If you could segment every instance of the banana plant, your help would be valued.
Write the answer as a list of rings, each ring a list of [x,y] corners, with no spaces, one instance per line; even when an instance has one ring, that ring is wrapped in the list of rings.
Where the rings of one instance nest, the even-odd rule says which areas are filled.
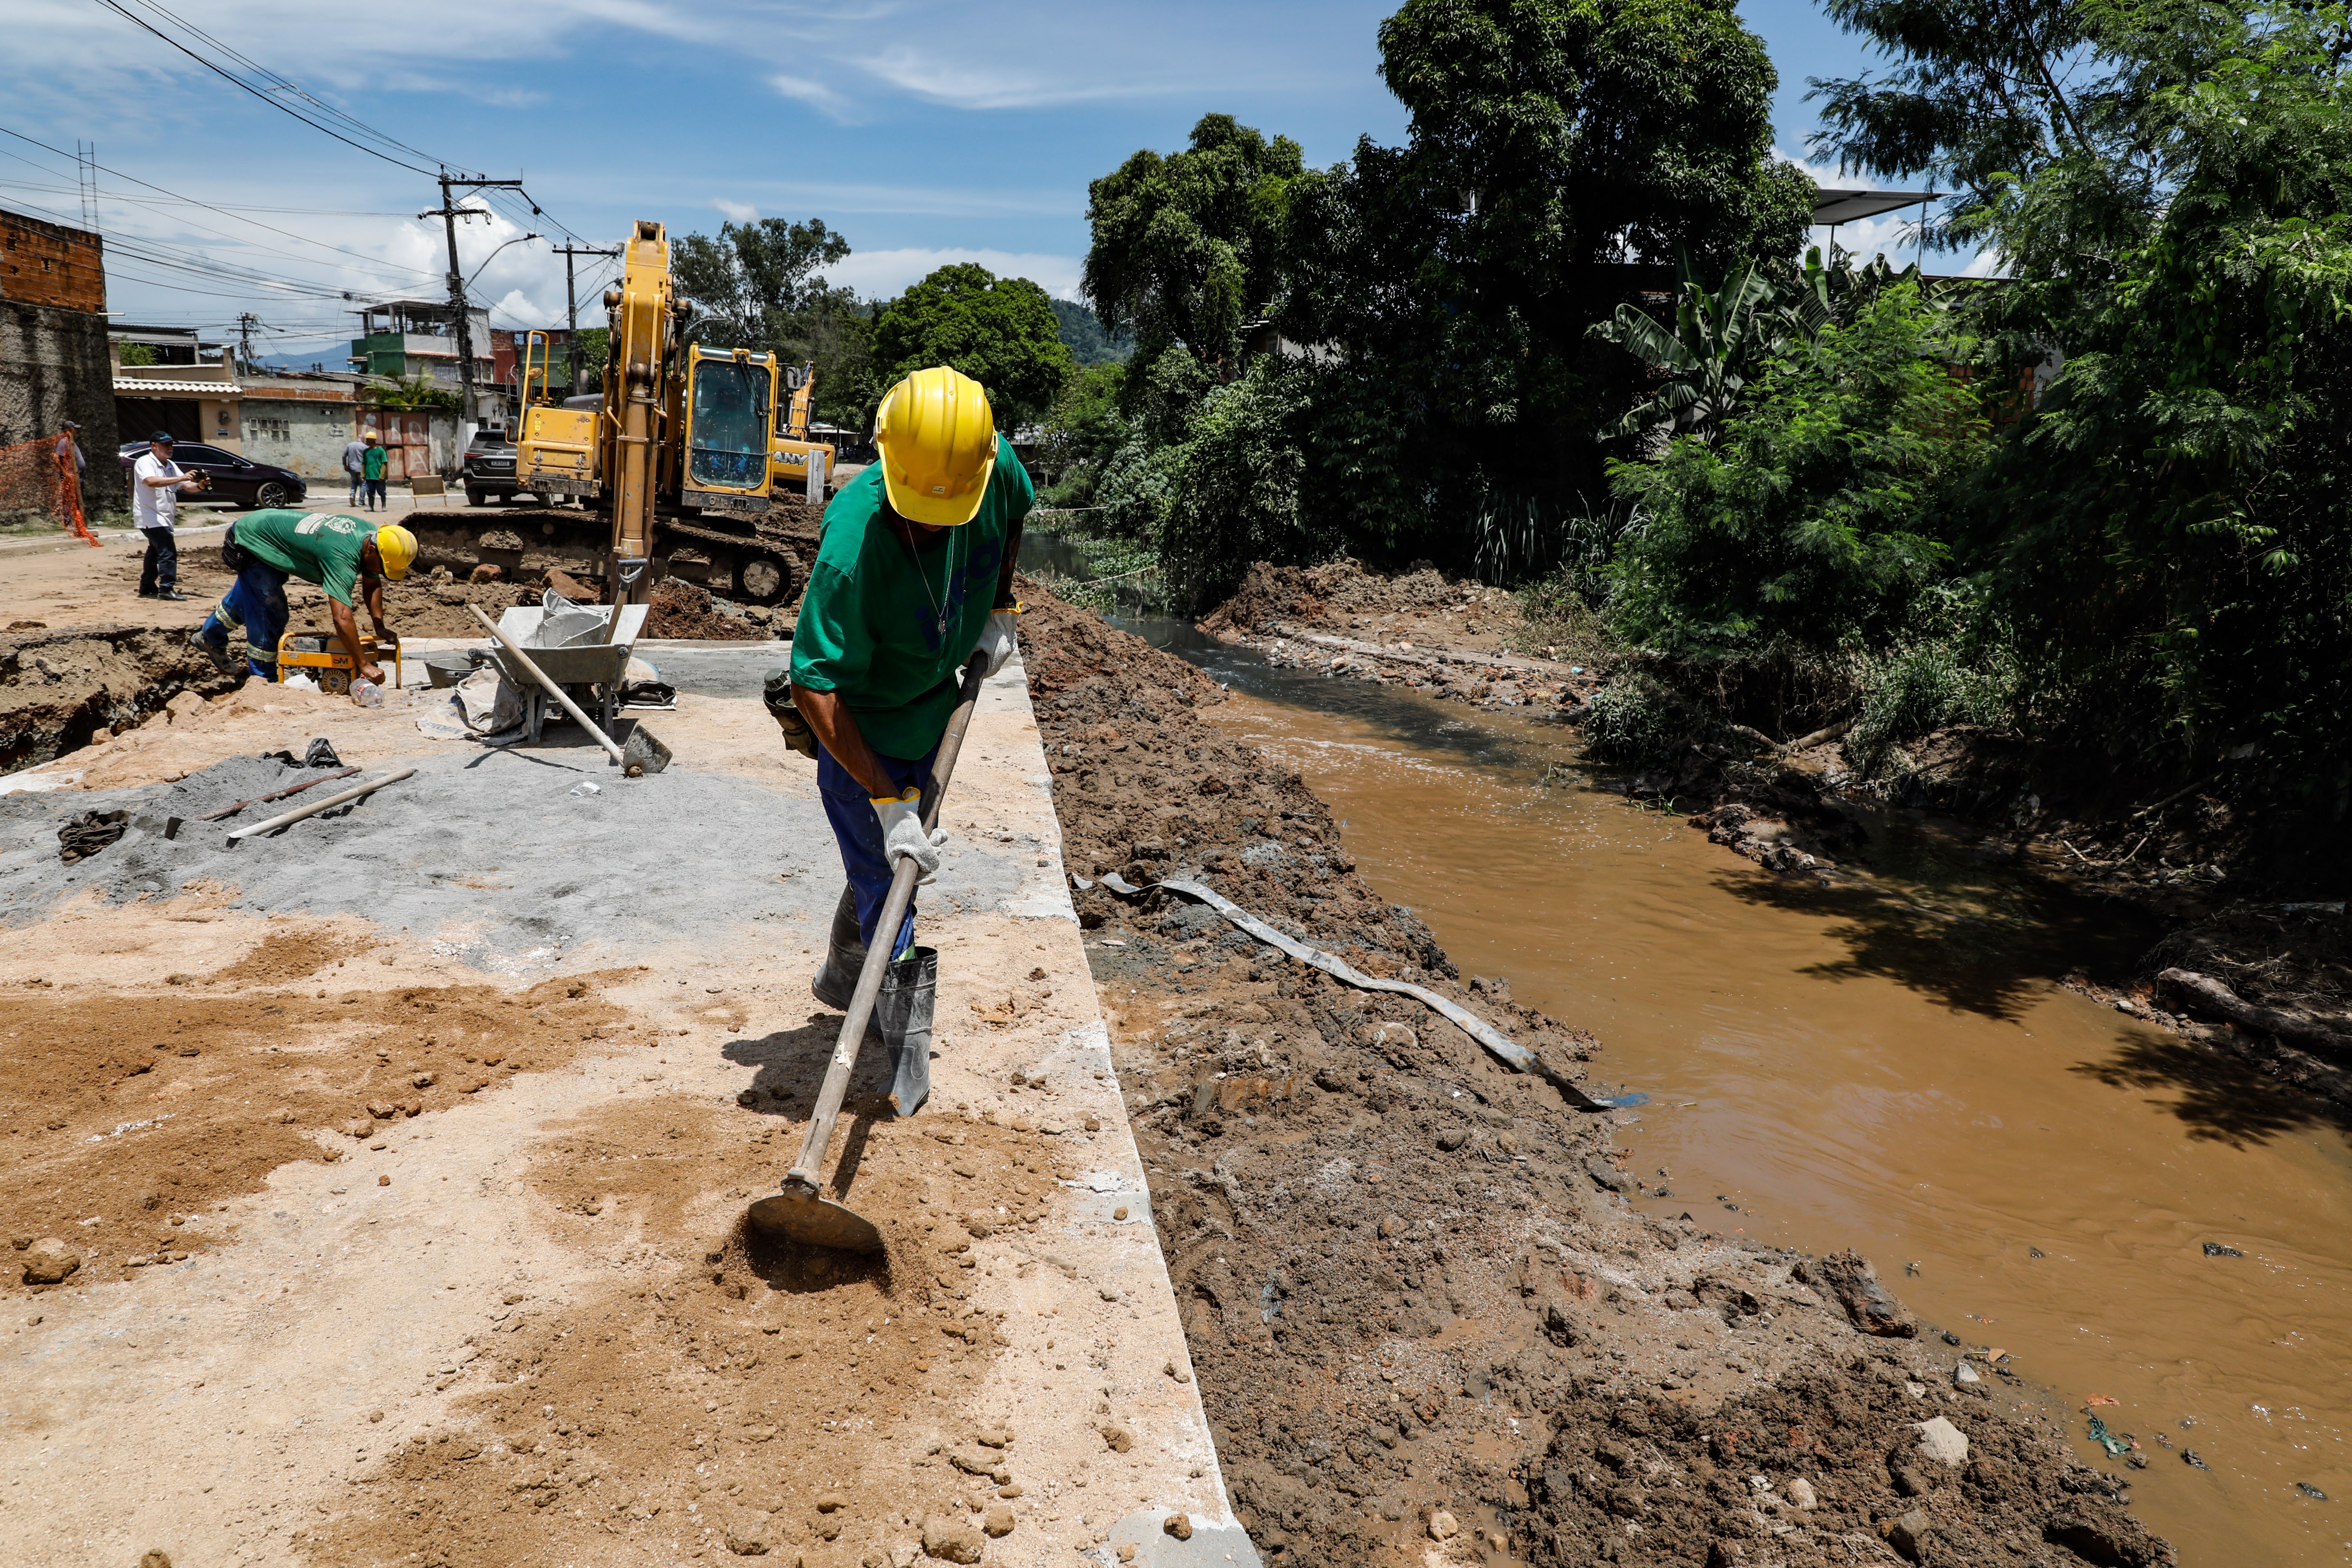
[[[1611,321],[1592,326],[1591,335],[1617,344],[1668,375],[1668,381],[1655,394],[1597,433],[1603,439],[1635,435],[1670,421],[1675,433],[1694,434],[1711,446],[1740,399],[1747,366],[1780,341],[1781,323],[1765,311],[1776,290],[1753,261],[1731,275],[1718,290],[1707,291],[1685,256],[1681,260],[1674,328],[1670,330],[1636,307],[1621,303]]]

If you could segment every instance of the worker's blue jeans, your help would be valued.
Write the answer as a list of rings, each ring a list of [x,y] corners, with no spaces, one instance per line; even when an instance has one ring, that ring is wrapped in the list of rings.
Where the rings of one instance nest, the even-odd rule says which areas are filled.
[[[835,760],[829,750],[820,748],[817,778],[826,815],[836,838],[848,884],[852,889],[862,940],[870,948],[893,876],[886,858],[880,822],[871,804],[871,792]],[[936,746],[914,761],[875,754],[893,784],[901,790],[918,784],[929,790]],[[915,910],[912,901],[889,952],[895,959],[911,944]]]
[[[247,663],[251,672],[271,681],[278,679],[278,647],[289,619],[289,608],[283,587],[289,574],[250,558],[239,571],[236,581],[221,598],[202,626],[199,635],[215,647],[226,652],[231,628],[243,629]]]

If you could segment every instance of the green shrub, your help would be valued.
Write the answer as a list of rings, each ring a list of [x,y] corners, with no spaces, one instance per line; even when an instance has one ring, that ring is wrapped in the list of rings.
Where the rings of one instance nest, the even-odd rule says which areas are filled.
[[[1596,761],[1622,765],[1661,765],[1675,758],[1708,724],[1682,699],[1647,671],[1626,672],[1592,694],[1583,726],[1587,754]]]
[[[1845,741],[1847,753],[1865,777],[1885,771],[1902,745],[1953,724],[1999,725],[2011,714],[2011,668],[2004,659],[1991,668],[1971,658],[1954,641],[1917,643],[1873,664],[1861,710]]]
[[[1936,499],[1975,459],[1984,431],[1973,393],[1945,368],[1966,349],[1948,339],[1946,316],[1906,282],[1886,289],[1850,324],[1785,342],[1715,443],[1678,437],[1657,463],[1612,463],[1612,489],[1647,513],[1643,526],[1628,531],[1614,562],[1611,619],[1622,637],[1686,666],[1829,654],[1853,647],[1885,647],[1904,626],[1921,594],[1940,576],[1948,549],[1933,531]]]

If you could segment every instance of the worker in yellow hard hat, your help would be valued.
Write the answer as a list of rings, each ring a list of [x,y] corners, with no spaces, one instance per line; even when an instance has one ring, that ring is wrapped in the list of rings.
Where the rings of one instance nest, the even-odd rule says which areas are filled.
[[[223,563],[238,576],[192,638],[224,671],[236,668],[228,645],[232,627],[244,631],[246,661],[252,674],[278,679],[278,646],[289,616],[283,584],[292,576],[321,587],[328,596],[334,630],[348,652],[361,679],[381,685],[383,669],[364,656],[353,605],[364,601],[378,639],[391,637],[384,608],[383,582],[404,580],[417,554],[418,542],[408,529],[396,523],[377,527],[356,516],[267,508],[241,516],[230,526],[222,542]]]
[[[828,504],[818,557],[807,582],[792,645],[791,696],[819,744],[817,780],[847,875],[826,958],[813,985],[819,1002],[845,1009],[870,942],[887,940],[893,958],[875,1014],[894,1061],[894,1102],[901,1114],[913,1114],[929,1092],[929,1025],[938,955],[913,943],[914,909],[893,932],[875,930],[898,859],[913,859],[927,883],[939,870],[945,832],[922,829],[922,795],[957,692],[959,670],[978,651],[992,677],[1015,650],[1013,579],[1022,521],[1034,503],[1034,486],[996,425],[987,395],[978,383],[948,366],[911,374],[884,396],[873,437],[879,457]]]

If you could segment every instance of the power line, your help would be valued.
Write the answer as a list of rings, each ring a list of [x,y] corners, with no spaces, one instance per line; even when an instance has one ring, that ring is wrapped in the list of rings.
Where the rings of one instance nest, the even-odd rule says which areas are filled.
[[[96,164],[97,168],[109,174],[146,189],[216,212],[236,221],[307,244],[315,246],[362,260],[374,262],[378,259],[347,248],[310,239],[307,237],[243,217],[216,205],[195,199],[179,196],[164,188],[102,164]],[[41,149],[61,157],[68,155],[62,149],[0,125],[0,134]],[[12,153],[5,154],[36,169],[42,166],[36,162]],[[417,271],[417,276],[431,277],[431,273],[416,269],[398,268]]]
[[[115,200],[137,201],[142,205],[160,207],[177,205],[205,207],[226,214],[257,212],[289,216],[404,218],[410,216],[404,211],[386,211],[282,206],[228,202],[211,204],[181,195],[132,198],[119,193],[109,193]],[[73,195],[77,188],[68,184],[41,185],[26,182],[0,180],[0,187],[26,190],[51,195]],[[33,168],[41,166],[27,161]]]
[[[155,241],[117,236],[112,238],[108,268],[110,273],[122,259],[196,274],[211,280],[289,290],[317,299],[362,300],[369,291],[353,291],[314,281],[284,279],[255,269],[221,262],[201,253]],[[34,212],[42,213],[70,226],[75,222],[72,215],[36,203],[19,204]],[[372,292],[387,295],[397,291],[379,289]],[[135,281],[158,282],[152,279],[136,278]],[[179,257],[164,253],[171,250],[181,250]]]
[[[427,177],[433,177],[437,171],[415,164],[356,140],[300,112],[280,94],[290,94],[314,103],[319,102],[290,81],[263,69],[160,6],[148,7],[240,61],[272,84],[273,91],[264,91],[150,23],[116,0],[96,0],[100,5],[261,101],[360,152]],[[361,125],[361,130],[422,158],[430,158]]]
[[[190,226],[220,238],[242,249],[262,255],[274,256],[300,266],[332,266],[336,265],[258,244],[191,220],[181,219]],[[394,263],[364,260],[357,252],[343,252],[363,261],[364,269],[382,275],[401,274],[418,279],[431,278],[432,274],[422,269],[403,267]],[[167,246],[174,243],[144,236],[130,235],[119,230],[108,237],[109,242],[114,246],[134,243],[154,246]],[[113,193],[101,193],[106,198],[136,206],[146,206],[151,205],[140,199]],[[23,188],[11,182],[0,182],[0,187]],[[415,288],[415,284],[403,282],[399,287]],[[341,247],[323,247],[341,251]],[[0,150],[0,155],[10,155]]]
[[[398,140],[310,92],[297,82],[263,65],[152,0],[97,0],[98,4],[139,26],[252,96],[332,138],[376,158],[430,178],[452,170],[451,163]],[[163,19],[243,67],[265,86],[259,87],[196,51],[131,11],[131,4]],[[532,218],[542,219],[569,237],[579,237],[523,191]],[[297,101],[349,128],[350,135],[296,106]],[[520,227],[530,228],[532,223],[509,211],[506,215]],[[415,163],[383,149],[389,148],[420,161]]]

